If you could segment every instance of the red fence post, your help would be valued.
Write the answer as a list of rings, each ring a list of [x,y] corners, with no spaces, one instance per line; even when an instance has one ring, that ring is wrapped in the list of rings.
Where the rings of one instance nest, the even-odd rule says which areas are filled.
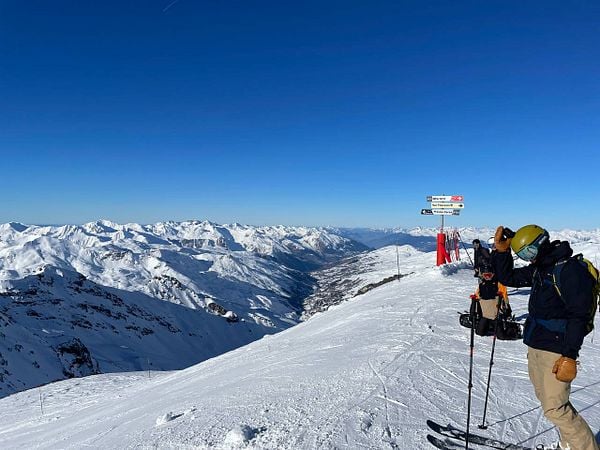
[[[446,256],[445,239],[445,233],[438,233],[437,236],[437,266],[441,265],[445,263]]]

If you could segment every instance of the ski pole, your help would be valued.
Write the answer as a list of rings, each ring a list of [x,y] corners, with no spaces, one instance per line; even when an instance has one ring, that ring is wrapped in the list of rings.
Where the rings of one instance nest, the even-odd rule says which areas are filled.
[[[496,320],[494,330],[493,340],[491,352],[487,384],[485,397],[483,417],[481,425],[479,425],[479,429],[487,429],[487,426],[485,425],[490,386],[491,378],[491,374],[492,370],[495,347],[500,316],[500,310],[502,302],[502,296],[500,295],[498,296],[497,309]]]
[[[471,319],[470,346],[470,365],[469,369],[468,392],[467,419],[465,445],[465,449],[469,450],[470,423],[471,409],[471,396],[473,384],[472,383],[473,362],[474,350],[475,319],[475,310],[476,310],[474,302],[476,301],[476,297],[473,295],[471,298],[472,302],[470,311]]]
[[[474,266],[474,263],[470,256],[466,247],[464,243],[460,237],[459,238],[461,245],[462,243],[463,248],[465,251],[467,255],[472,266]]]

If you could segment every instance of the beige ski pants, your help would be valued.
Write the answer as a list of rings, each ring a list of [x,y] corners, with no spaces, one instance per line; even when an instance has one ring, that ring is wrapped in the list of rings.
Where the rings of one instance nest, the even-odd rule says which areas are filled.
[[[589,426],[570,403],[569,399],[571,383],[558,381],[552,371],[555,362],[561,355],[552,352],[528,348],[528,364],[529,376],[535,390],[535,394],[541,403],[545,417],[559,429],[562,448],[570,448],[570,450],[600,450]]]

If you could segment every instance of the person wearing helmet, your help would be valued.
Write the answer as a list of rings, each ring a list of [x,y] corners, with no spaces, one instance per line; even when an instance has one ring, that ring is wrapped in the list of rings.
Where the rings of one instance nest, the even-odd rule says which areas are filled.
[[[521,227],[516,233],[502,226],[497,228],[494,238],[496,251],[492,253],[492,264],[501,283],[514,287],[531,287],[528,308],[529,314],[525,324],[523,341],[528,347],[528,371],[536,396],[541,403],[545,415],[560,431],[561,447],[576,450],[598,450],[598,445],[590,428],[569,401],[571,383],[577,375],[577,360],[587,329],[589,317],[592,281],[585,269],[571,259],[573,251],[567,241],[550,241],[549,234],[544,228],[534,224]],[[564,263],[560,276],[562,299],[555,288],[552,277],[556,263]],[[514,268],[511,248],[520,259],[531,263],[524,267]]]
[[[496,320],[502,321],[511,317],[511,312],[506,287],[499,283],[489,262],[486,262],[481,265],[479,275],[479,283],[476,292],[470,297],[473,301],[471,305],[472,310],[471,315],[476,318],[475,332],[480,336],[486,336],[495,330],[504,333],[502,327],[496,328]]]

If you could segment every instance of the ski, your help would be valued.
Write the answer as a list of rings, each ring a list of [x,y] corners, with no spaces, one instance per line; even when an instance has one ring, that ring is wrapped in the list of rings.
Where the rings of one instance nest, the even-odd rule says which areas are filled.
[[[474,444],[502,450],[534,450],[534,449],[516,444],[507,443],[493,438],[473,434],[469,433],[469,442]],[[464,442],[466,439],[466,432],[451,425],[443,426],[431,420],[427,420],[427,425],[434,431],[445,437],[459,440]],[[445,443],[449,440],[447,439],[441,442]]]
[[[464,449],[464,445],[461,445],[447,438],[444,441],[428,433],[427,439],[431,444],[441,450],[455,450]]]

